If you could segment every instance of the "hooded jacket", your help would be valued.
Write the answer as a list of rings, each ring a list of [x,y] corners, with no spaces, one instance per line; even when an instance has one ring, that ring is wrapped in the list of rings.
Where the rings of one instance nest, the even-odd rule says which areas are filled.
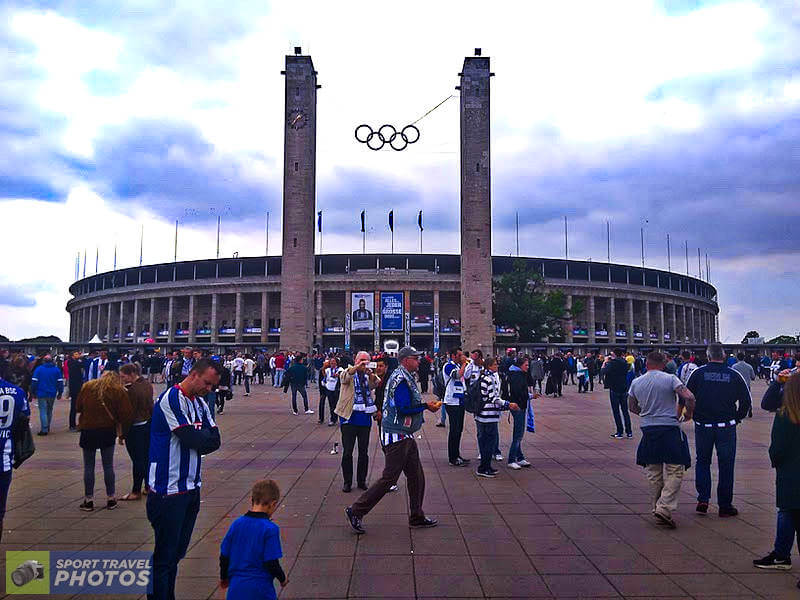
[[[31,382],[31,395],[36,397],[47,398],[61,397],[64,390],[64,381],[62,371],[52,362],[44,362],[34,370]]]

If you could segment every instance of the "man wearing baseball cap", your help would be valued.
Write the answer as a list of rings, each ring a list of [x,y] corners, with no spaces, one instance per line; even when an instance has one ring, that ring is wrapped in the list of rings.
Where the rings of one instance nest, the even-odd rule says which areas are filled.
[[[365,491],[345,512],[351,528],[358,534],[365,533],[361,519],[368,514],[397,481],[402,472],[406,475],[410,507],[409,524],[411,528],[425,528],[437,526],[437,520],[426,517],[422,509],[425,484],[424,474],[414,433],[420,429],[424,421],[423,413],[426,409],[434,413],[441,408],[441,401],[424,402],[412,374],[418,370],[420,353],[410,346],[403,346],[397,356],[399,365],[391,374],[387,382],[381,422],[381,440],[385,454],[385,466],[382,476]]]

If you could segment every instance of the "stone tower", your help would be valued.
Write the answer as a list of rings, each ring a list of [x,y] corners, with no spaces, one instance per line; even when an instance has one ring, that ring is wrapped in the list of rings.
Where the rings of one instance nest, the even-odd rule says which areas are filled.
[[[317,92],[316,73],[310,56],[302,56],[300,48],[295,48],[295,55],[286,56],[285,84],[284,157],[281,295],[281,320],[280,349],[308,352],[311,348],[313,335],[314,282],[314,230],[316,143],[316,98]]]
[[[462,345],[465,352],[478,348],[486,355],[493,353],[494,329],[492,312],[491,211],[490,174],[490,80],[491,76],[489,58],[481,56],[480,49],[476,49],[474,57],[466,57],[460,77],[460,109],[461,207],[461,307]]]

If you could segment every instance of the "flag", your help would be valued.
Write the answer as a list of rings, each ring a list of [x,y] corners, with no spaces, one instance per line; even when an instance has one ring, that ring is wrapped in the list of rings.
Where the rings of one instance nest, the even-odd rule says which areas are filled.
[[[393,231],[394,221],[393,214],[393,210],[390,210],[388,215],[389,227],[391,231]]]
[[[423,212],[424,211],[420,210],[418,216],[418,224],[420,231],[424,231],[423,224]]]
[[[361,216],[361,232],[365,232],[365,210],[362,210],[361,213],[360,218]]]
[[[322,211],[318,211],[318,230],[321,234],[322,230]]]

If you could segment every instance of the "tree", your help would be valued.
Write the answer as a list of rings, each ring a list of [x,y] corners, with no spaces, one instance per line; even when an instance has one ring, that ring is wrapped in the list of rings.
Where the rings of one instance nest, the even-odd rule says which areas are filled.
[[[1,334],[0,335],[0,343],[8,343],[10,340],[5,336]]]
[[[62,343],[62,340],[58,337],[54,335],[47,335],[45,336],[39,336],[17,340],[16,339],[16,343],[44,344],[53,343]]]
[[[741,343],[742,344],[746,344],[748,343],[748,339],[755,338],[759,338],[760,336],[759,332],[754,330],[750,331],[748,331],[745,335]]]
[[[495,325],[510,326],[516,329],[518,342],[526,342],[543,341],[547,338],[563,338],[563,321],[582,311],[582,302],[574,301],[571,313],[566,306],[566,297],[562,291],[543,292],[544,278],[537,272],[526,268],[525,263],[520,260],[515,260],[511,271],[496,278],[493,283],[493,313]]]
[[[796,344],[799,342],[795,336],[787,335],[781,335],[765,342],[768,344]]]

